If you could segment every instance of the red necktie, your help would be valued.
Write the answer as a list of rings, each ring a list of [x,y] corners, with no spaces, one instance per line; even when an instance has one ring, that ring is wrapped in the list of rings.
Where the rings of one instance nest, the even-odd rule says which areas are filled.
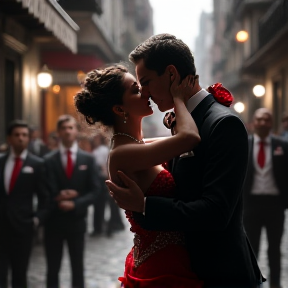
[[[257,157],[259,167],[262,168],[264,167],[265,163],[265,143],[264,141],[260,141],[259,144],[260,145],[258,155],[258,159]]]
[[[15,160],[14,167],[12,173],[10,182],[9,187],[9,194],[10,194],[14,187],[18,176],[21,170],[22,166],[23,163],[21,158],[20,157],[16,157]]]
[[[71,151],[69,150],[67,150],[67,158],[66,173],[67,178],[71,179],[70,178],[72,177],[73,169],[73,164],[71,155]]]

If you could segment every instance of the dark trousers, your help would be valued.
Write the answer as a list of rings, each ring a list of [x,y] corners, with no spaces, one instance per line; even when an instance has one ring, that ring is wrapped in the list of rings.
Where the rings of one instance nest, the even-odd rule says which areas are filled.
[[[33,238],[33,234],[32,230],[24,234],[17,234],[13,232],[8,229],[1,229],[0,244],[0,288],[8,288],[8,280],[7,282],[8,272],[9,268],[11,268],[12,276],[12,288],[27,288],[27,272],[28,268],[29,260],[31,254]]]
[[[101,234],[103,231],[104,220],[105,208],[107,201],[107,200],[109,196],[107,187],[105,184],[105,178],[101,177],[100,180],[100,185],[101,190],[95,201],[94,205],[92,206],[94,207],[93,222],[94,233],[96,233]]]
[[[94,232],[99,234],[103,232],[104,217],[105,211],[106,203],[108,203],[110,211],[110,218],[107,224],[106,230],[107,234],[111,234],[112,232],[124,229],[124,225],[120,214],[120,209],[115,202],[112,197],[110,197],[108,189],[105,183],[106,178],[101,178],[101,192],[96,199],[94,205],[94,213],[93,222]]]
[[[46,229],[44,239],[46,256],[47,266],[47,273],[46,284],[47,288],[59,288],[59,273],[61,266],[61,261],[62,259],[64,242],[67,243],[71,266],[72,273],[72,288],[84,288],[84,232],[74,232],[65,231],[65,227],[62,231],[60,229],[56,230],[50,230]]]
[[[244,207],[244,225],[252,247],[257,257],[259,253],[260,237],[262,227],[265,227],[268,241],[268,256],[270,272],[270,285],[278,287],[280,286],[281,260],[281,254],[280,249],[284,226],[284,212],[283,203],[279,196],[261,195],[250,195]]]

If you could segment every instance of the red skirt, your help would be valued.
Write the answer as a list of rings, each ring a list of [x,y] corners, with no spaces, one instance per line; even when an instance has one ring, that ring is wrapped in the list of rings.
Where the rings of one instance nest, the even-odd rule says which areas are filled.
[[[199,288],[203,287],[203,282],[198,279],[195,273],[192,272],[190,266],[190,262],[187,251],[182,245],[169,245],[164,248],[157,251],[147,258],[139,267],[135,267],[133,256],[133,248],[127,256],[125,264],[125,268],[124,277],[117,278],[122,282],[122,287],[129,288],[163,288]]]

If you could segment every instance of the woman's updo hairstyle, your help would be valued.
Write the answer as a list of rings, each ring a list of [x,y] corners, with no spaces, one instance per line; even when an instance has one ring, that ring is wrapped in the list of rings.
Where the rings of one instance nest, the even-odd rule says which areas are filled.
[[[86,117],[84,118],[88,124],[92,125],[99,121],[106,126],[113,126],[114,124],[115,115],[112,109],[113,105],[119,105],[123,104],[122,99],[125,89],[123,82],[124,75],[128,72],[127,68],[121,65],[115,65],[102,69],[96,69],[88,73],[83,85],[83,89],[74,96],[74,102],[77,110]]]

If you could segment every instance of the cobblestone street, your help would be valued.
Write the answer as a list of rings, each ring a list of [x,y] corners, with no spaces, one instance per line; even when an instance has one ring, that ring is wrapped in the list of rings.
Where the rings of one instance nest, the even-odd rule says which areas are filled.
[[[124,220],[127,225],[126,230],[118,233],[110,238],[103,237],[91,238],[87,235],[85,259],[86,267],[85,274],[86,284],[86,288],[113,288],[120,287],[117,278],[123,274],[125,257],[132,245],[133,235],[131,234],[126,220]],[[42,245],[35,246],[31,260],[29,272],[29,288],[45,288],[45,272],[46,268]],[[286,231],[283,237],[282,248],[282,260],[283,266],[281,282],[283,288],[288,288],[288,224],[288,215],[286,212],[286,221],[285,223]],[[70,288],[70,270],[67,250],[65,250],[60,277],[61,281],[61,288]],[[267,247],[266,236],[265,231],[263,231],[260,251],[259,264],[263,273],[265,276],[269,275],[269,271],[267,267],[268,262],[266,253]],[[269,288],[267,281],[262,288]]]

